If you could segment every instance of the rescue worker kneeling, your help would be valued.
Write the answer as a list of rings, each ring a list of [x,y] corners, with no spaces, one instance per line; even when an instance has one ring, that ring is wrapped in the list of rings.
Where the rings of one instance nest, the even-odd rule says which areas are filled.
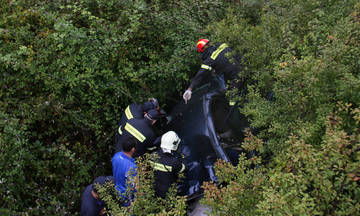
[[[151,166],[154,171],[154,182],[155,195],[159,197],[165,198],[167,193],[169,189],[177,180],[181,172],[184,172],[185,168],[182,158],[177,152],[178,147],[181,140],[178,136],[174,131],[169,131],[161,136],[161,142],[160,149],[153,153],[153,158],[150,162]]]

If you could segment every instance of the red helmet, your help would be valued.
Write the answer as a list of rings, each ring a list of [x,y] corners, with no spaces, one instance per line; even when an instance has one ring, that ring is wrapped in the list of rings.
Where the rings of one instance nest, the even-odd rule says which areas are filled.
[[[198,40],[196,48],[198,52],[204,52],[206,48],[205,46],[209,43],[209,40],[207,39],[202,39]]]

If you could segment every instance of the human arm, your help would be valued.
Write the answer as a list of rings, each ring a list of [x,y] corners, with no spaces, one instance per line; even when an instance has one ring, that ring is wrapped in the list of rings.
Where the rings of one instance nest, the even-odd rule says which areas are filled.
[[[191,81],[190,85],[184,93],[183,96],[185,103],[191,99],[192,92],[192,88],[193,89],[199,85],[210,73],[212,69],[213,68],[209,65],[212,65],[213,61],[209,60],[205,60],[201,67]]]
[[[174,154],[175,158],[175,162],[176,160],[174,167],[174,172],[178,174],[180,173],[184,173],[186,169],[186,166],[183,160],[183,156],[177,153]]]
[[[152,147],[159,148],[161,143],[161,137],[163,136],[158,136],[160,137],[157,137],[151,146]]]
[[[201,66],[201,67],[198,71],[196,75],[192,78],[191,82],[188,88],[189,89],[191,90],[198,86],[204,79],[206,77],[209,75],[212,69],[212,66],[211,68],[210,64],[204,62]]]
[[[183,98],[186,104],[191,98],[192,94],[192,89],[200,84],[203,79],[209,74],[209,72],[208,70],[203,68],[203,64],[201,69],[200,67],[200,69],[192,80],[190,85],[184,93],[183,96]],[[211,68],[210,66],[209,68]]]

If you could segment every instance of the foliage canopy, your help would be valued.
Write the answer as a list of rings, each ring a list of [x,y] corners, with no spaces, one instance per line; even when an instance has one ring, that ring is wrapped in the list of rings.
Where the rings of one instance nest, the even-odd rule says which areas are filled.
[[[120,1],[116,0],[40,1],[29,0],[9,1],[2,0],[0,6],[0,147],[0,169],[2,174],[0,180],[1,214],[70,215],[79,213],[81,192],[97,176],[111,174],[111,157],[113,153],[113,140],[116,124],[123,109],[132,101],[140,102],[151,96],[157,98],[166,110],[174,100],[179,100],[184,88],[199,66],[198,58],[193,51],[194,42],[201,37],[227,43],[247,59],[240,76],[246,80],[248,94],[237,99],[243,103],[239,110],[248,117],[256,135],[249,131],[243,146],[258,149],[260,156],[250,159],[240,156],[240,163],[234,167],[219,161],[216,175],[228,185],[220,188],[208,182],[204,186],[206,192],[204,202],[211,207],[214,215],[353,215],[360,212],[359,161],[360,137],[359,133],[360,113],[360,3],[355,0],[345,1],[337,0],[325,1],[315,0],[297,1],[291,0],[195,1],[186,0],[172,1]],[[166,215],[164,208],[156,208],[162,205],[174,215],[184,214],[185,203],[180,199],[175,201],[179,207],[159,202],[145,213]],[[139,200],[142,206],[153,204],[150,196]],[[248,169],[256,164],[257,169]]]

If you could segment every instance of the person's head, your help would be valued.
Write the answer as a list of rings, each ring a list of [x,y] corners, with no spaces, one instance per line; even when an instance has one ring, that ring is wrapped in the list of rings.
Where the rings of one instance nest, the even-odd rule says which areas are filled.
[[[137,139],[131,136],[128,136],[124,142],[122,144],[123,152],[124,152],[130,155],[131,156],[135,153],[137,140],[135,140]]]
[[[108,182],[112,184],[115,184],[115,180],[113,176],[100,176],[98,177],[93,181],[92,186],[92,194],[95,199],[99,199],[98,191],[98,187],[101,186],[105,185]]]
[[[200,52],[201,53],[205,51],[206,49],[210,44],[209,40],[207,39],[199,39],[197,43],[196,48],[197,52]]]
[[[156,121],[160,119],[161,117],[158,111],[154,109],[149,110],[147,113],[145,113],[144,117],[152,122],[152,125],[154,125]]]
[[[143,104],[143,109],[146,113],[147,112],[151,109],[160,110],[160,107],[157,99],[153,98],[149,98],[148,101]]]
[[[176,133],[177,132],[171,131],[169,131],[162,135],[161,139],[161,143],[160,147],[162,148],[164,152],[168,152],[175,151],[178,149],[179,144],[181,140]]]

